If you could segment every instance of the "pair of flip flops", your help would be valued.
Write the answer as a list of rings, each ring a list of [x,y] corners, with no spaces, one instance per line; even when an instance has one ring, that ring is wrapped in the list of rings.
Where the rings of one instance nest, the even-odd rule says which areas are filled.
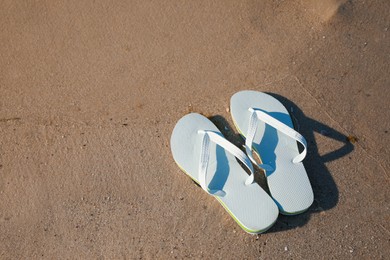
[[[249,233],[262,233],[271,227],[275,223],[279,213],[287,215],[298,214],[308,209],[314,200],[313,192],[306,172],[302,162],[306,155],[307,145],[304,137],[294,130],[291,118],[285,107],[275,98],[265,93],[254,91],[242,91],[232,95],[230,109],[235,126],[245,139],[246,154],[227,140],[213,123],[208,119],[200,114],[192,113],[185,116],[178,121],[171,136],[171,148],[174,159],[181,169],[195,181],[208,193],[214,196],[245,231]],[[254,180],[254,173],[252,163],[264,170],[271,196],[262,189]],[[252,148],[261,159],[262,164],[258,164],[252,156]],[[236,160],[236,158],[248,169],[249,175]],[[303,146],[303,151],[299,152],[297,142]]]

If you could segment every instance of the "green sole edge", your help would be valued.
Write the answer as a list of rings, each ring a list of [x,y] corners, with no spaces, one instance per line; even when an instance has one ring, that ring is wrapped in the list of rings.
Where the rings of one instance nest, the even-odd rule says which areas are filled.
[[[290,216],[297,215],[302,213],[308,210],[308,208],[305,209],[300,211],[294,212],[288,212],[284,211],[278,207],[279,209],[279,213],[283,215]],[[246,137],[245,136],[239,128],[236,123],[234,119],[232,114],[230,112],[232,119],[233,123],[236,129],[239,133],[244,139],[245,141]],[[261,160],[261,157],[259,153],[255,147],[252,147],[259,159]],[[232,111],[231,107],[230,110],[231,111]]]
[[[222,200],[215,196],[214,196],[223,207],[235,221],[244,231],[250,234],[254,234],[252,235],[263,233],[270,229],[274,224],[275,224],[276,220],[269,226],[267,228],[260,230],[252,230],[245,227],[234,215],[227,207],[223,202]],[[196,183],[199,185],[200,185],[198,181],[196,180],[189,174],[183,169],[179,163],[175,161],[179,168]]]

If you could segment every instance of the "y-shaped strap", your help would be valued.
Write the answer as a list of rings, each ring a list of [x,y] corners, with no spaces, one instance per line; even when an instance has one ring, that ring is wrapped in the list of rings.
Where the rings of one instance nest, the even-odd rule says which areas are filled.
[[[254,179],[253,172],[253,167],[248,157],[238,148],[220,135],[212,131],[199,130],[198,133],[203,135],[203,138],[201,148],[201,153],[199,165],[199,181],[202,188],[208,193],[212,195],[219,196],[224,196],[226,193],[222,190],[210,190],[206,181],[206,174],[210,156],[210,152],[209,148],[210,144],[210,141],[212,141],[226,150],[236,157],[238,159],[247,167],[251,174],[246,181],[247,186],[252,183]]]
[[[290,127],[279,121],[273,117],[260,110],[256,110],[252,108],[248,109],[251,113],[248,130],[246,137],[246,141],[245,145],[247,153],[252,162],[260,167],[266,171],[272,170],[271,166],[264,164],[258,165],[256,161],[253,159],[252,152],[252,146],[254,137],[257,130],[258,124],[258,120],[260,120],[276,129],[277,130],[294,139],[303,145],[304,149],[303,152],[296,156],[292,161],[294,163],[298,163],[302,161],[305,157],[307,153],[307,143],[304,137],[296,131]]]

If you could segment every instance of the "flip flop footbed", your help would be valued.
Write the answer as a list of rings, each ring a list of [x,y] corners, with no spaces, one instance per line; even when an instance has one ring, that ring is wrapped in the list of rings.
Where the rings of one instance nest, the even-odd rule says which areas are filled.
[[[257,129],[252,146],[261,159],[262,163],[270,165],[273,169],[272,171],[267,171],[266,176],[270,192],[282,214],[297,214],[306,210],[312,203],[314,198],[312,189],[305,169],[303,163],[293,163],[292,161],[299,153],[297,141],[259,120]],[[241,91],[232,96],[231,101],[231,114],[235,125],[239,132],[245,137],[248,132],[250,116],[251,116],[250,108],[257,109],[262,111],[288,126],[294,128],[293,123],[289,114],[285,107],[275,98],[265,93],[254,91]]]
[[[248,175],[244,169],[240,166],[235,157],[221,147],[212,142],[209,147],[210,151],[208,168],[207,169],[206,182],[210,190],[222,190],[226,193],[225,196],[214,196],[244,230],[250,233],[259,233],[263,232],[273,225],[276,220],[278,214],[278,210],[276,205],[267,193],[259,186],[255,183],[248,185],[244,185]],[[179,120],[174,129],[171,138],[171,148],[174,159],[181,169],[195,181],[199,183],[199,164],[201,152],[202,140],[202,135],[198,133],[199,130],[212,131],[222,136],[221,132],[218,129],[210,120],[203,116],[198,114],[193,113],[185,116]]]

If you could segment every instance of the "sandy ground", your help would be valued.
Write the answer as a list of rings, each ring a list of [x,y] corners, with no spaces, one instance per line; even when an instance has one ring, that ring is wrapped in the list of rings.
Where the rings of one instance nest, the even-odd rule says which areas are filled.
[[[340,258],[388,259],[390,252],[389,175],[390,115],[389,110],[390,0],[364,1],[311,0],[273,1],[26,1],[2,0],[0,6],[0,259],[37,258],[228,258],[232,259],[277,258],[309,259]],[[206,114],[236,145],[242,145],[227,109],[231,95],[245,88],[273,93],[291,111],[299,130],[309,141],[309,153],[304,162],[315,193],[315,202],[306,213],[293,217],[280,216],[274,227],[266,233],[256,236],[243,232],[217,201],[206,194],[178,169],[171,156],[169,141],[173,127],[179,118],[191,111]]]

